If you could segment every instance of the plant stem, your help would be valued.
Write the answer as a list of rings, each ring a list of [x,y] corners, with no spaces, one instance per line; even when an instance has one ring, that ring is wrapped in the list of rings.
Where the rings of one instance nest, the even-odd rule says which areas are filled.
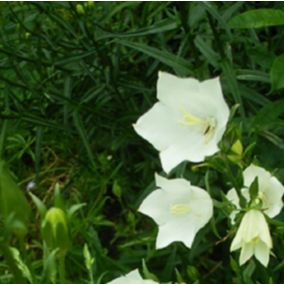
[[[90,280],[90,284],[94,284],[94,279],[92,270],[90,270],[89,273]]]
[[[4,159],[3,158],[4,146],[5,139],[6,137],[6,133],[7,125],[8,121],[6,120],[4,120],[2,125],[2,129],[0,139],[0,160]]]
[[[65,273],[65,254],[64,254],[60,256],[59,261],[59,270],[60,284],[66,284]]]

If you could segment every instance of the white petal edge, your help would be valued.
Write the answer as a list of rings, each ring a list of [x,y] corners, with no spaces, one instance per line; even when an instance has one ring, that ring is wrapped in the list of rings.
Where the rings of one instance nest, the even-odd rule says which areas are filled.
[[[250,259],[253,255],[254,249],[252,244],[244,244],[244,245],[241,250],[239,262],[241,266],[242,265]]]
[[[194,133],[190,133],[178,143],[172,145],[163,151],[160,152],[160,157],[163,169],[167,174],[173,169],[177,166],[183,161],[200,162],[204,161],[205,157],[215,154],[219,149],[216,143],[209,143],[207,146],[204,142],[204,136],[201,136]]]
[[[170,214],[168,209],[169,205],[169,198],[168,193],[161,189],[157,189],[150,193],[142,202],[139,208],[138,207],[138,211],[150,217],[151,218],[159,225],[166,223],[170,216],[168,215]]]
[[[196,234],[196,230],[191,221],[186,218],[182,218],[184,219],[176,220],[167,223],[162,226],[159,227],[158,235],[156,241],[156,247],[157,249],[161,249],[176,241],[178,241],[183,242],[186,247],[191,248],[192,243]]]

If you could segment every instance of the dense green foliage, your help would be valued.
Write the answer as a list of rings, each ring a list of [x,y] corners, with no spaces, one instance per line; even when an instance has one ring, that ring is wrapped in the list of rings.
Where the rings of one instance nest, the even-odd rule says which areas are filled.
[[[270,223],[275,255],[266,270],[255,259],[240,268],[237,253],[230,254],[229,248],[235,229],[230,226],[228,218],[229,210],[223,196],[232,186],[241,187],[241,168],[255,161],[268,170],[284,182],[284,130],[283,126],[284,102],[282,97],[284,84],[284,35],[283,22],[284,4],[280,2],[65,2],[1,2],[0,23],[0,156],[8,164],[12,174],[4,173],[20,200],[24,191],[32,211],[26,231],[22,230],[25,222],[11,225],[13,230],[9,232],[2,213],[0,223],[0,283],[18,283],[66,283],[87,283],[104,283],[135,268],[143,268],[144,276],[154,273],[160,282],[213,283],[279,283],[283,282],[284,248],[284,222],[281,214]],[[156,102],[156,82],[159,69],[184,77],[194,77],[200,80],[220,76],[224,95],[231,110],[231,119],[221,146],[222,152],[213,157],[207,165],[185,162],[172,173],[172,177],[187,177],[192,183],[207,189],[215,200],[216,211],[213,219],[198,235],[191,250],[176,242],[163,250],[155,250],[156,226],[153,221],[137,212],[140,203],[154,187],[154,172],[162,173],[157,151],[134,132],[132,124]],[[13,255],[7,251],[7,244],[18,249],[22,263],[20,271],[13,264]],[[54,228],[41,229],[49,224],[45,217],[57,207]],[[61,282],[52,281],[52,271],[56,270],[56,253],[58,253]],[[236,153],[230,148],[238,139],[242,143],[243,153]],[[36,184],[30,196],[26,189],[32,180]],[[59,230],[63,239],[58,239],[49,232]],[[5,203],[3,191],[1,187],[0,206]],[[23,281],[21,269],[29,272]],[[21,207],[21,200],[10,201]],[[88,264],[84,260],[90,252]],[[1,172],[4,166],[1,160]]]

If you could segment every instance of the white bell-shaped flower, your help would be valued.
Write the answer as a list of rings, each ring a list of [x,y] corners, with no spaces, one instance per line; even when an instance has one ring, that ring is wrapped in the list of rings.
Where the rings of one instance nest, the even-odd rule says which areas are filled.
[[[272,176],[269,172],[262,168],[252,164],[248,167],[247,167],[243,173],[244,183],[244,187],[241,191],[242,194],[247,201],[250,201],[249,188],[252,183],[257,176],[258,180],[258,198],[262,205],[262,209],[265,214],[272,218],[279,214],[283,206],[282,197],[284,193],[284,188],[283,186],[276,177]],[[233,187],[227,194],[228,200],[232,202],[237,208],[240,208],[239,202],[239,198],[235,189]],[[233,211],[231,216],[232,222],[237,211]]]
[[[245,213],[243,217],[235,238],[234,238],[229,251],[234,251],[241,248],[240,258],[239,259],[240,265],[244,264],[244,263],[254,255],[258,259],[262,265],[267,266],[269,261],[269,257],[270,251],[272,247],[272,240],[270,234],[268,225],[263,214],[258,210],[252,209]]]
[[[159,189],[155,190],[144,199],[138,210],[144,214],[148,215],[156,222],[159,227],[156,243],[156,248],[163,248],[175,241],[180,241],[184,243],[184,245],[190,248],[197,232],[209,221],[213,214],[213,203],[211,198],[206,191],[198,187],[191,185],[189,181],[180,178],[169,180],[156,174],[156,184]]]
[[[224,133],[229,116],[229,109],[223,97],[219,77],[201,82],[192,78],[180,78],[164,72],[159,72],[159,76],[157,84],[157,97],[159,101],[147,112],[139,118],[134,128],[138,134],[148,141],[159,151],[163,170],[168,173],[179,164],[186,160],[193,162],[200,162],[204,160],[206,156],[212,155],[218,151],[218,143],[221,139]]]
[[[152,280],[144,280],[140,275],[138,269],[137,269],[135,270],[134,270],[125,275],[115,279],[110,282],[106,283],[109,284],[154,284],[158,283]]]

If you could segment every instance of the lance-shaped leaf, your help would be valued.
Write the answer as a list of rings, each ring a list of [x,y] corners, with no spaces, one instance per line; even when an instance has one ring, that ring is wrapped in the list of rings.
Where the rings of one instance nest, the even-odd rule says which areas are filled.
[[[29,219],[30,212],[30,208],[24,194],[20,189],[14,180],[5,162],[0,160],[0,215],[4,222],[7,230],[13,232],[19,236],[25,235],[27,231],[27,226]]]

